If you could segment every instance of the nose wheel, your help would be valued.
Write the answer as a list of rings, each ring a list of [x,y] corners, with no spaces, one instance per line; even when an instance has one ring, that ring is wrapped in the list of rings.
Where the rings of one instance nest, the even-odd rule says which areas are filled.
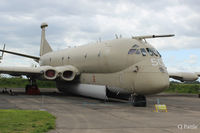
[[[130,100],[133,106],[140,107],[146,107],[146,97],[143,95],[134,95],[132,94],[130,98]]]

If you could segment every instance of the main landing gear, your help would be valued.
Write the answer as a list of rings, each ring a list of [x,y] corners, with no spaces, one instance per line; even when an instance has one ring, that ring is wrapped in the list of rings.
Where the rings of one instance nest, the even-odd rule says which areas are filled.
[[[40,93],[40,91],[36,83],[36,80],[30,79],[29,82],[30,80],[30,84],[26,85],[25,89],[25,93],[29,95],[39,95]]]
[[[146,107],[146,97],[143,95],[136,95],[132,94],[130,98],[130,100],[133,106],[140,107]]]

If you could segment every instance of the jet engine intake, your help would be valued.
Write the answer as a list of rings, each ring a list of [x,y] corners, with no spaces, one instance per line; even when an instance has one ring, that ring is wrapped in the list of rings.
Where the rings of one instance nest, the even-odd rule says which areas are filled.
[[[76,74],[74,72],[70,70],[67,70],[63,72],[61,76],[61,77],[63,80],[70,81],[74,79]]]
[[[56,79],[58,74],[58,73],[53,67],[49,66],[47,67],[41,67],[44,74],[45,75],[43,75],[45,79],[52,80]]]
[[[45,76],[50,78],[54,77],[56,72],[54,71],[56,70],[50,70],[52,69],[48,70],[45,72]]]
[[[68,81],[72,81],[78,73],[78,69],[76,67],[69,65],[61,67],[56,67],[56,68],[60,75],[59,75],[62,80]]]
[[[64,71],[62,75],[64,78],[71,78],[73,75],[73,71],[72,71],[66,70],[68,71]]]

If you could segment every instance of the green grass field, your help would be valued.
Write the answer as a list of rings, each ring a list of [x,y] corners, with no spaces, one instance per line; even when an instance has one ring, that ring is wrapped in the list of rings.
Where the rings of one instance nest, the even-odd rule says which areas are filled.
[[[197,81],[193,82],[183,83],[174,82],[172,82],[171,81],[170,86],[169,88],[165,90],[165,92],[170,93],[189,93],[196,94],[200,93],[199,91],[200,87],[200,83]],[[25,88],[25,86],[29,83],[27,79],[20,78],[16,78],[14,77],[12,78],[0,78],[0,88]],[[37,80],[37,84],[39,88],[56,88],[56,86],[55,81],[43,81]]]
[[[172,93],[186,93],[195,94],[199,94],[200,92],[200,84],[184,84],[180,83],[182,84],[178,83],[170,83],[170,87],[169,88],[165,90],[165,92]]]
[[[24,110],[0,110],[0,133],[44,133],[50,130],[55,128],[55,117],[47,112],[46,111],[42,111]]]
[[[29,83],[28,80],[29,79],[18,78],[14,78],[15,77],[11,78],[0,78],[0,87],[2,88],[6,88],[4,87],[9,88],[9,87],[12,88],[25,88],[25,86]],[[55,81],[45,81],[37,80],[37,84],[39,88],[55,88],[56,86]]]

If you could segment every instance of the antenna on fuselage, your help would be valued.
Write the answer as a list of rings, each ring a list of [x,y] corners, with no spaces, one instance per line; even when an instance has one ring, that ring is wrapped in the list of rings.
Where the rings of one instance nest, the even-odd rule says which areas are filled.
[[[116,39],[118,39],[118,35],[116,33],[115,35]]]
[[[122,35],[120,33],[119,37],[116,33],[115,35],[116,40],[117,39],[122,38]]]

